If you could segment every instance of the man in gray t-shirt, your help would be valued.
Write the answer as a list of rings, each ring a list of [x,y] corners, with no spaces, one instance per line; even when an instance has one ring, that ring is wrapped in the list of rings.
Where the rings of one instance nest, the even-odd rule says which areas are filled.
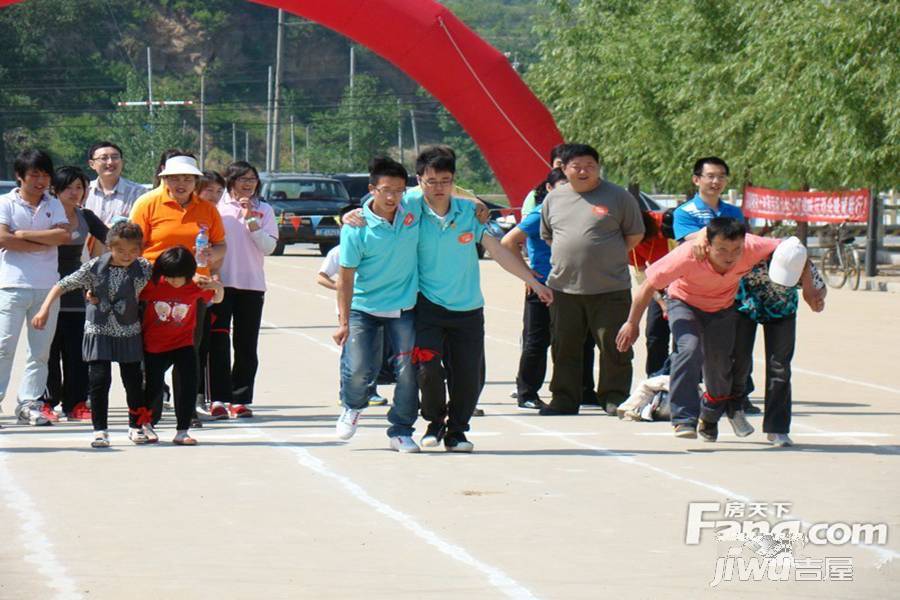
[[[630,392],[632,373],[632,352],[620,353],[614,341],[618,330],[627,319],[631,303],[628,252],[642,240],[644,228],[638,203],[627,190],[600,179],[598,154],[591,146],[571,143],[563,154],[563,169],[570,181],[547,194],[542,211],[541,236],[551,246],[551,271],[546,284],[556,292],[551,308],[551,327],[554,367],[551,384],[552,400],[540,413],[545,415],[577,414],[582,396],[582,357],[585,332],[590,331],[600,349],[598,400],[612,415]]]

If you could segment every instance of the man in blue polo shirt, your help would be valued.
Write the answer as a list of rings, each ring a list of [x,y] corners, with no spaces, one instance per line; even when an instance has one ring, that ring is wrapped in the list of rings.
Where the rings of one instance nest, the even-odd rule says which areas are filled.
[[[419,448],[412,438],[418,405],[416,377],[412,363],[415,338],[414,315],[418,285],[417,257],[421,204],[404,202],[407,173],[402,165],[386,157],[376,157],[370,166],[370,191],[373,197],[363,206],[364,227],[342,227],[337,292],[339,311],[339,327],[332,338],[343,348],[341,360],[341,400],[344,408],[336,424],[336,433],[340,439],[349,440],[355,433],[361,411],[369,404],[368,387],[382,364],[381,328],[389,338],[395,354],[392,361],[396,379],[393,405],[388,414],[391,449],[404,453],[418,452]]]
[[[720,196],[727,186],[729,175],[729,168],[725,161],[717,157],[711,156],[698,159],[694,165],[692,181],[698,190],[694,197],[677,208],[674,213],[674,227],[675,239],[680,242],[693,238],[695,234],[705,227],[710,220],[717,217],[729,217],[744,221],[741,209],[721,200]]]
[[[480,242],[501,267],[520,278],[546,303],[552,302],[552,292],[537,281],[521,257],[504,248],[497,239],[486,233],[486,227],[477,220],[474,204],[451,196],[456,168],[454,156],[443,147],[425,149],[417,158],[416,167],[422,196],[408,196],[405,201],[412,203],[422,197],[422,215],[418,245],[419,296],[416,305],[416,338],[415,361],[417,365],[422,417],[430,422],[420,444],[426,447],[437,447],[443,439],[446,451],[471,452],[474,447],[465,435],[483,385],[484,337],[483,297],[481,292],[479,262],[476,245]]]

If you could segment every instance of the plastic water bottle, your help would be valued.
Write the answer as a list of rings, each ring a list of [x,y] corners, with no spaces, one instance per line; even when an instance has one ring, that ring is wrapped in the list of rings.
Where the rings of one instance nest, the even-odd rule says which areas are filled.
[[[209,247],[209,237],[206,227],[201,226],[196,238],[195,244],[196,252],[196,258],[197,266],[204,268],[208,266],[207,263],[206,252]]]

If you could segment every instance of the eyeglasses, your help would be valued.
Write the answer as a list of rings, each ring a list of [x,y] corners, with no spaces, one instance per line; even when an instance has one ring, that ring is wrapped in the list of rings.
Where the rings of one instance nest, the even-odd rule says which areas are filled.
[[[122,160],[122,156],[119,154],[113,154],[111,155],[102,155],[94,157],[92,160],[102,162],[117,162]]]
[[[375,187],[373,190],[387,197],[401,197],[405,194],[406,188],[388,188],[383,186],[381,187]]]
[[[245,184],[250,184],[255,183],[259,180],[255,177],[240,177],[236,179],[236,183],[237,182]]]
[[[728,175],[708,174],[702,174],[700,178],[710,181],[726,181],[730,178]]]
[[[448,187],[453,185],[453,179],[436,180],[430,179],[420,179],[420,182],[424,185],[431,188]]]

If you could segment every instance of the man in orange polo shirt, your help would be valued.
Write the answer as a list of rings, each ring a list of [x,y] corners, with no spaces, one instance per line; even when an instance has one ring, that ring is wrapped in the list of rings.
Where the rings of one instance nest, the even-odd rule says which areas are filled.
[[[201,228],[205,228],[209,237],[210,247],[207,264],[219,262],[223,259],[226,247],[224,229],[221,218],[216,207],[195,197],[194,192],[198,178],[203,174],[197,167],[196,160],[188,156],[176,156],[167,160],[164,170],[159,174],[164,184],[160,194],[136,205],[129,218],[141,227],[144,235],[144,257],[152,262],[166,249],[179,245],[184,246],[194,251],[196,238]],[[203,273],[202,267],[198,272]]]

